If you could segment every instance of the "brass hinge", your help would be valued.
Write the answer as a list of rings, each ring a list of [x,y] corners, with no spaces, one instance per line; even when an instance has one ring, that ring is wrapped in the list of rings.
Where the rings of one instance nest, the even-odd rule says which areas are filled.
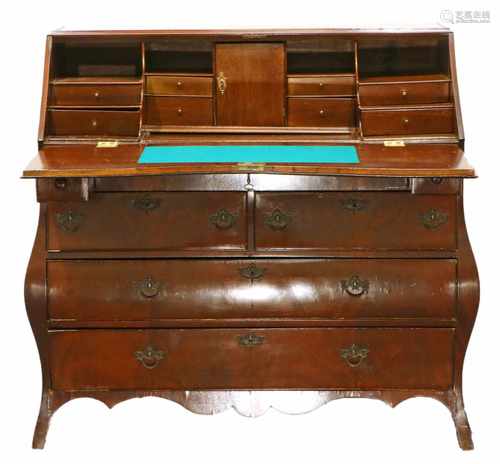
[[[387,147],[405,147],[405,142],[402,140],[387,140],[385,141],[384,142],[384,146]]]
[[[119,144],[120,143],[116,140],[109,140],[107,141],[98,141],[96,145],[97,148],[114,148],[118,146]]]

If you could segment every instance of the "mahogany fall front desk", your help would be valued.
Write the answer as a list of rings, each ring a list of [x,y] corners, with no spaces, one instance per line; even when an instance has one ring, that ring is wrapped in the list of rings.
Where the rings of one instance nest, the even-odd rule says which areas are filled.
[[[271,407],[292,412],[307,411],[338,397],[380,398],[393,406],[413,396],[435,397],[451,410],[461,448],[473,448],[462,397],[462,368],[479,301],[479,283],[463,215],[463,178],[476,176],[464,157],[451,34],[445,30],[409,31],[391,35],[366,31],[177,31],[56,33],[48,38],[39,153],[24,172],[24,177],[37,179],[37,198],[41,205],[38,230],[26,278],[26,307],[39,349],[43,375],[42,403],[32,446],[43,447],[51,415],[64,403],[77,397],[94,397],[111,406],[127,398],[155,395],[173,400],[198,413],[215,413],[230,407],[252,417]],[[355,146],[359,163],[202,163],[138,164],[144,146],[229,145],[291,145],[308,146]]]

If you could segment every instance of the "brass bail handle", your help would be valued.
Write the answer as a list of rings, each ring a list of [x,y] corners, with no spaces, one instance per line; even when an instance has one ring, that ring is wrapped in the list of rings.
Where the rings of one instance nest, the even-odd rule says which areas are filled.
[[[217,86],[221,96],[223,96],[227,88],[227,83],[226,78],[223,73],[222,71],[218,73],[216,78],[217,82]]]

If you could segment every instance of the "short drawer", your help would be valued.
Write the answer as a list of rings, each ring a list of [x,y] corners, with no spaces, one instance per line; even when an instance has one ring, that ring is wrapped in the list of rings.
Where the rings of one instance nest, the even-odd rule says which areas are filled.
[[[286,249],[385,250],[451,250],[456,248],[456,197],[452,195],[413,195],[409,193],[393,192],[359,192],[355,193],[339,192],[309,193],[303,192],[291,193],[269,193],[256,193],[255,241],[257,249]]]
[[[213,110],[211,98],[197,97],[185,97],[145,96],[145,124],[154,125],[213,125]]]
[[[211,96],[212,94],[213,79],[209,77],[177,76],[156,76],[150,75],[146,77],[146,92],[150,94],[157,95],[182,96]]]
[[[355,96],[355,75],[347,74],[345,75],[308,75],[292,76],[288,77],[288,96]]]
[[[328,127],[354,127],[355,106],[353,98],[293,98],[288,98],[288,126],[307,127],[307,126]]]
[[[369,110],[361,112],[363,134],[367,136],[386,135],[410,135],[433,134],[447,134],[456,132],[455,116],[455,112],[454,108],[435,108],[431,109],[411,109]]]
[[[395,83],[373,84],[360,84],[359,91],[360,105],[365,106],[405,105],[412,104],[423,104],[446,103],[450,102],[450,82],[422,82],[420,83]]]
[[[56,136],[98,136],[131,137],[138,137],[139,129],[140,111],[108,111],[86,110],[55,110],[53,109],[48,111],[48,117],[49,135]]]
[[[452,384],[453,329],[196,329],[174,330],[88,330],[53,332],[49,333],[49,354],[52,388],[56,390],[123,389],[316,389],[324,388],[351,389],[421,388],[447,390]]]
[[[159,192],[150,194],[138,193],[95,193],[89,202],[48,202],[48,250],[146,250],[165,249],[177,250],[216,249],[244,249],[246,245],[246,210],[244,193],[230,192]]]
[[[186,260],[174,259],[169,260],[103,260],[49,261],[47,266],[49,319],[55,324],[70,321],[95,322],[94,326],[113,322],[142,321],[146,325],[176,319],[204,320],[282,318],[290,319],[325,318],[332,320],[376,320],[382,325],[389,319],[425,319],[454,320],[456,300],[456,264],[455,260],[395,259],[332,259]]]
[[[49,105],[54,106],[135,106],[140,105],[141,97],[141,85],[125,84],[102,85],[68,84],[56,84],[51,86]]]

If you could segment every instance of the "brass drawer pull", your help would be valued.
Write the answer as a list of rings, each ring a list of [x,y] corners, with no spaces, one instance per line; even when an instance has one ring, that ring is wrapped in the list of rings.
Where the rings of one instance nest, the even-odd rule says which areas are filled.
[[[408,91],[406,89],[402,89],[401,91],[401,95],[404,97],[407,97],[408,95]]]
[[[214,225],[219,229],[228,229],[234,226],[236,222],[236,215],[229,212],[225,209],[221,209],[209,217],[210,223]]]
[[[350,347],[346,348],[340,350],[340,355],[346,362],[349,366],[354,368],[360,366],[363,360],[367,358],[369,352],[369,348],[359,346],[353,343]]]
[[[320,117],[325,117],[326,115],[326,110],[322,109],[319,112]]]
[[[139,282],[138,287],[139,293],[144,297],[148,298],[152,298],[158,295],[159,291],[161,287],[161,283],[154,281],[152,277],[148,275],[143,281]]]
[[[147,369],[152,369],[156,368],[161,360],[165,357],[165,353],[160,350],[155,350],[150,344],[142,351],[136,351],[134,354],[135,358]]]
[[[248,279],[252,281],[255,280],[261,279],[264,275],[266,271],[266,269],[257,267],[253,262],[252,264],[246,267],[242,268],[239,269],[240,275],[243,277]]]
[[[183,114],[183,110],[182,108],[178,108],[177,111],[178,116],[181,116]]]
[[[161,200],[150,196],[146,195],[139,198],[135,198],[132,202],[133,207],[142,211],[148,213],[156,209],[160,206]]]
[[[276,231],[285,229],[289,225],[291,221],[291,216],[283,212],[279,209],[275,209],[269,214],[265,215],[264,223],[272,229]]]
[[[178,80],[176,84],[177,88],[181,88],[182,86],[182,81]]]
[[[425,228],[432,230],[439,228],[441,225],[445,224],[448,220],[448,214],[444,212],[440,211],[436,209],[430,209],[430,210],[420,215],[421,221]]]
[[[226,78],[223,73],[224,72],[219,72],[217,75],[216,79],[217,83],[217,86],[221,96],[223,96],[224,95],[226,90],[227,90],[227,83]]]
[[[354,275],[347,280],[342,280],[341,282],[342,290],[347,292],[349,295],[358,297],[365,293],[367,293],[369,289],[369,280],[361,280],[358,275]]]
[[[254,334],[246,334],[248,335],[239,336],[238,339],[239,345],[245,347],[251,347],[258,346],[263,344],[265,340],[265,337]]]
[[[407,126],[408,125],[410,121],[409,122],[409,118],[405,117],[406,118],[402,118],[402,121],[403,125]]]
[[[341,200],[342,207],[347,210],[353,212],[353,213],[365,210],[367,206],[368,202],[365,200],[358,199],[354,198],[347,198],[349,199],[345,199]]]
[[[67,211],[62,213],[56,213],[56,222],[59,228],[65,232],[76,232],[82,224],[83,220],[83,215],[77,212],[70,210]]]

